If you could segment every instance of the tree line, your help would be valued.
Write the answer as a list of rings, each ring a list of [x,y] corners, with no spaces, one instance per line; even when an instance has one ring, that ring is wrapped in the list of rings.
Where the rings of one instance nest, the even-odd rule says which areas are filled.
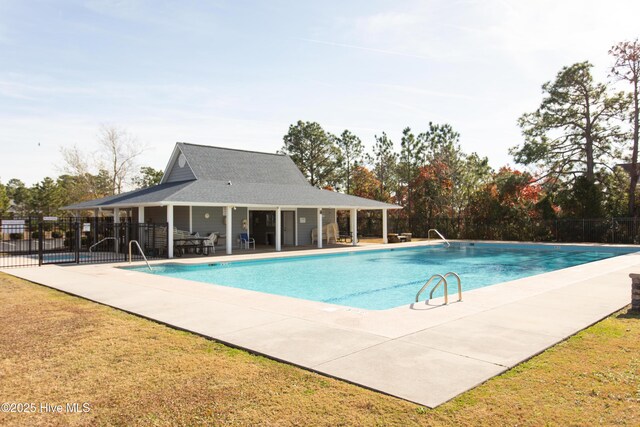
[[[314,186],[401,205],[403,209],[392,214],[403,229],[424,232],[424,226],[439,218],[456,218],[479,222],[502,221],[517,229],[525,222],[558,218],[637,217],[638,147],[638,78],[640,74],[640,45],[637,40],[617,43],[609,52],[612,59],[609,81],[596,82],[592,73],[593,65],[587,61],[563,67],[552,80],[542,85],[542,101],[536,111],[524,113],[518,121],[524,140],[509,150],[520,169],[505,166],[495,170],[490,167],[487,158],[463,151],[460,146],[460,135],[448,124],[429,123],[417,132],[408,127],[393,141],[384,131],[375,136],[371,149],[366,151],[360,138],[348,129],[337,135],[326,132],[319,123],[299,121],[289,127],[281,152],[289,155]],[[613,90],[617,82],[626,83],[626,90]]]

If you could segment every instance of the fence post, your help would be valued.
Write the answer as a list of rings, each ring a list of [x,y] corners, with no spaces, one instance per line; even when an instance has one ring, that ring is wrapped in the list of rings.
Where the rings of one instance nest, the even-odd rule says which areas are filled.
[[[44,230],[43,223],[39,221],[38,226],[38,265],[41,266],[43,265],[43,261],[44,239]]]
[[[130,233],[129,222],[126,222],[124,228],[125,226],[125,237],[124,244],[125,242],[125,247],[122,251],[124,256],[124,260],[127,261],[127,256],[130,239]]]
[[[74,232],[75,230],[75,235],[74,235],[76,243],[75,248],[75,260],[76,264],[80,264],[80,257],[81,235],[81,230],[80,223],[76,220],[73,224]]]
[[[611,219],[611,243],[614,244],[615,242],[615,229],[614,231],[615,225],[615,221],[613,216]]]
[[[28,254],[31,255],[32,253],[32,235],[34,230],[32,228],[31,216],[29,216],[28,221],[28,238],[29,242],[28,247]]]

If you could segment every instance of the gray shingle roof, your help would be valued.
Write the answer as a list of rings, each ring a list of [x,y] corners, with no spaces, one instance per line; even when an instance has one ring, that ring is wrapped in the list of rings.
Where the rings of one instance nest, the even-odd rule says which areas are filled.
[[[189,181],[165,183],[145,189],[64,207],[69,210],[119,207],[160,204],[212,204],[246,206],[327,207],[347,208],[392,209],[399,209],[399,206],[316,188],[310,185],[289,157],[284,155],[270,154],[178,143],[178,145],[198,179]]]
[[[104,207],[138,204],[160,202],[195,182],[196,181],[188,181],[184,182],[175,182],[162,184],[121,194],[83,202],[64,207],[62,208],[71,210],[80,209],[91,209],[100,207]]]
[[[183,143],[176,143],[183,153],[197,178],[203,180],[242,182],[249,183],[265,183],[306,186],[310,185],[293,161],[287,155],[264,153]]]

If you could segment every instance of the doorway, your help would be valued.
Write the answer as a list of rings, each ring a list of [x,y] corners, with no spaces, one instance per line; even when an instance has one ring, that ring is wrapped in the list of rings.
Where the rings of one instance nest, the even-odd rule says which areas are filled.
[[[291,246],[295,245],[295,211],[282,211],[282,244],[287,246]]]
[[[251,210],[249,214],[250,232],[252,238],[254,238],[257,245],[275,246],[275,211],[258,211]]]

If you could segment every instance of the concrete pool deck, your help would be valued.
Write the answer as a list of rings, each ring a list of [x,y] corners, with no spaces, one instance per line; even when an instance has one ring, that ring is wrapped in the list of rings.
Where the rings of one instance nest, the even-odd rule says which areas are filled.
[[[225,343],[430,407],[434,407],[516,365],[629,304],[631,292],[629,273],[640,273],[640,254],[630,254],[465,292],[462,301],[441,306],[441,299],[377,311],[358,309],[118,269],[115,265],[50,266],[6,269],[5,273],[203,335]],[[304,254],[312,254],[381,248],[388,249],[388,245],[371,245],[364,247],[309,251]],[[291,256],[291,253],[228,256],[225,261],[255,258]],[[170,262],[191,263],[207,262],[202,257]],[[430,243],[401,244],[401,246],[417,246]]]

